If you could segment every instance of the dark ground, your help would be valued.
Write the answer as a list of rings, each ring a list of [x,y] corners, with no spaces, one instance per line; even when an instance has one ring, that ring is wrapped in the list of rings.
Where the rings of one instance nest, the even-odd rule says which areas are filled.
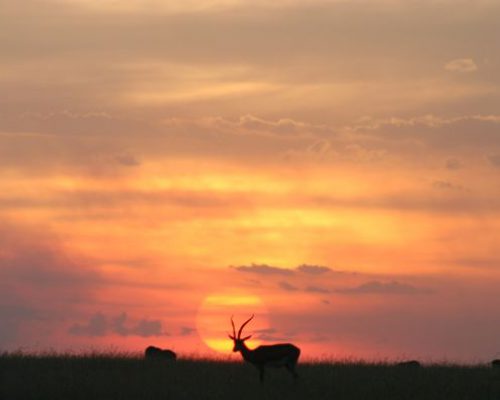
[[[241,363],[181,359],[176,362],[146,361],[136,357],[115,355],[57,356],[4,355],[0,355],[0,400],[30,399],[65,400],[76,399],[109,400],[184,399],[188,400],[205,399],[237,400],[252,399],[331,399],[339,400],[370,399],[389,400],[393,399],[452,400],[470,399],[479,400],[500,400],[500,368],[494,369],[488,366],[473,366],[433,365],[420,368],[400,367],[388,364],[337,363],[320,362],[299,364],[298,371],[300,378],[295,384],[285,369],[268,370],[265,383],[260,384],[257,371],[253,366]]]

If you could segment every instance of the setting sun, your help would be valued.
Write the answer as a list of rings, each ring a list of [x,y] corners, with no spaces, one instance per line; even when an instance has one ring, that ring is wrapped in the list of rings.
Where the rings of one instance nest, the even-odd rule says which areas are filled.
[[[258,333],[252,338],[248,342],[249,347],[255,347],[261,343],[258,337],[259,332],[264,332],[268,327],[267,308],[260,297],[253,295],[237,293],[220,293],[207,296],[200,306],[197,315],[197,329],[198,333],[206,345],[213,350],[223,353],[229,354],[233,347],[233,342],[228,338],[228,334],[232,333],[230,318],[233,315],[235,320],[245,319],[254,314],[256,315],[255,320],[251,327],[247,328],[249,331]]]

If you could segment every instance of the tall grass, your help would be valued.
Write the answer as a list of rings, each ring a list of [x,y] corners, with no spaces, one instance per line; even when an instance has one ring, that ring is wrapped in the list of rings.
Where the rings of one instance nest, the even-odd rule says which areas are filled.
[[[101,400],[198,399],[244,400],[249,399],[363,399],[400,400],[409,399],[500,400],[500,370],[482,366],[471,367],[448,365],[436,365],[419,368],[403,368],[388,364],[314,362],[298,364],[299,380],[296,384],[284,369],[267,370],[264,384],[259,383],[257,371],[250,365],[238,362],[191,359],[181,359],[176,362],[147,361],[130,354],[47,354],[30,355],[18,353],[0,355],[0,400],[28,399],[67,400],[76,399]]]

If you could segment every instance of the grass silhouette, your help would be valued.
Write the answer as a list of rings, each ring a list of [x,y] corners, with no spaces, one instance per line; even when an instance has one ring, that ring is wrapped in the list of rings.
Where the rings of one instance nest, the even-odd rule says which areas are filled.
[[[48,399],[52,400],[83,399],[101,400],[120,399],[148,400],[159,399],[191,400],[202,399],[238,400],[253,399],[333,399],[337,400],[372,399],[390,400],[419,399],[451,399],[498,400],[500,396],[500,370],[485,366],[433,365],[417,368],[402,368],[392,364],[378,364],[354,362],[319,362],[299,363],[298,370],[300,377],[296,384],[285,370],[270,370],[263,385],[259,381],[257,370],[250,365],[239,362],[199,359],[181,359],[172,362],[150,361],[128,354],[102,354],[96,353],[80,355],[64,354],[46,354],[32,355],[13,353],[0,355],[0,399]]]

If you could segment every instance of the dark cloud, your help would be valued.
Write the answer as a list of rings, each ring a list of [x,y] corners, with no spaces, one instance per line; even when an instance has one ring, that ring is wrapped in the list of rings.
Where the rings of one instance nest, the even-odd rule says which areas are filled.
[[[348,272],[334,270],[329,267],[325,266],[308,264],[303,264],[291,269],[273,266],[265,264],[250,264],[252,265],[233,266],[229,267],[239,271],[244,272],[248,272],[265,275],[293,275],[297,272],[313,276],[321,275],[323,274],[332,272],[342,274],[346,273]]]
[[[71,326],[68,330],[69,333],[76,336],[104,336],[114,334],[121,336],[139,336],[144,337],[159,336],[163,336],[167,334],[163,331],[161,320],[140,319],[134,323],[128,323],[128,317],[126,313],[123,313],[114,318],[110,318],[100,313],[96,313],[91,317],[87,323],[81,324],[78,323]]]
[[[109,327],[107,318],[101,313],[97,313],[91,317],[87,324],[76,324],[70,327],[68,331],[71,334],[79,336],[105,336],[108,332]]]
[[[315,265],[302,264],[296,268],[298,270],[297,271],[313,275],[320,275],[329,272],[333,271],[332,270],[331,268],[325,266]]]
[[[283,268],[271,266],[266,264],[252,264],[248,266],[244,265],[240,266],[231,266],[230,268],[236,269],[237,271],[262,275],[293,275],[294,271],[290,269]]]
[[[328,284],[329,280],[335,278],[336,285],[341,281],[351,281],[360,275],[358,273],[339,270],[335,270],[326,266],[310,264],[302,264],[294,268],[289,269],[263,264],[250,264],[252,265],[234,266],[229,267],[241,272],[258,274],[277,279],[283,276],[288,276],[291,280],[274,280],[273,283],[280,289],[287,292],[302,292],[314,294],[325,294],[334,292],[323,285],[317,285],[318,279],[321,279],[321,283]]]
[[[285,281],[281,281],[280,283],[279,281],[279,287],[284,290],[289,291],[295,291],[299,290],[297,287]]]
[[[308,286],[303,290],[310,293],[323,293],[321,294],[329,293],[332,291],[328,289],[323,287],[317,286]]]
[[[355,287],[350,288],[338,289],[334,292],[345,294],[416,294],[427,294],[432,292],[429,289],[416,287],[408,284],[402,283],[396,281],[386,282],[375,281],[371,281]]]

